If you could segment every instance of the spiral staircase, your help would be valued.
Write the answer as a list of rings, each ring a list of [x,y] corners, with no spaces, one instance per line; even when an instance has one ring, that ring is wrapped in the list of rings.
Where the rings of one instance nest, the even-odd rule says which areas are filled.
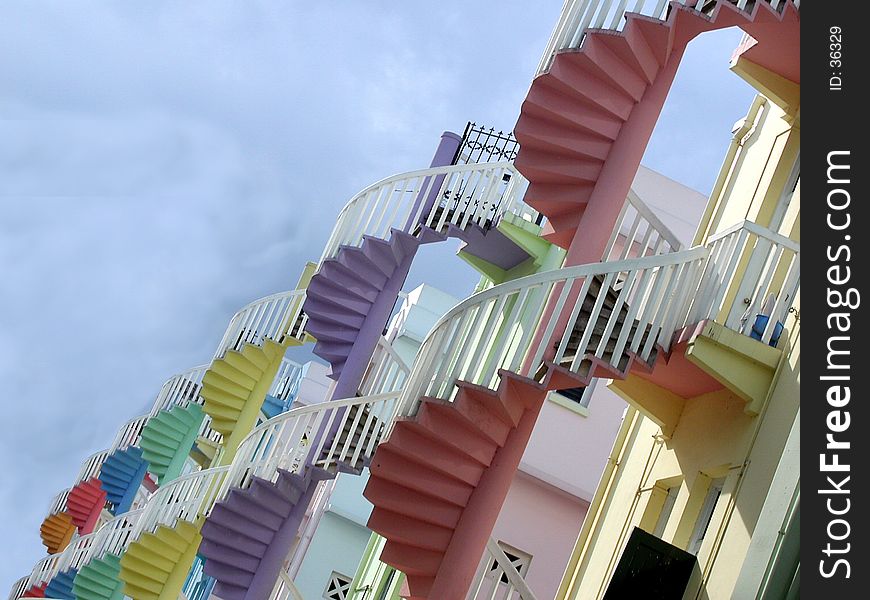
[[[737,26],[757,40],[753,60],[779,70],[782,77],[799,83],[799,52],[782,50],[799,42],[799,3],[788,0],[644,0],[612,6],[611,2],[596,0],[585,2],[569,0],[553,33],[522,107],[514,132],[522,147],[515,161],[518,170],[530,181],[525,201],[547,217],[549,226],[544,237],[568,249],[585,212],[593,205],[624,197],[651,135],[687,44],[702,32]]]
[[[607,257],[618,213],[687,43],[703,31],[737,25],[758,40],[753,59],[782,68],[783,77],[796,77],[788,62],[769,60],[772,36],[795,38],[800,16],[792,0],[652,2],[618,3],[568,0],[524,104],[515,132],[523,146],[515,162],[438,166],[385,179],[358,193],[343,209],[318,265],[308,265],[296,290],[270,296],[242,308],[233,317],[211,363],[169,380],[151,414],[131,421],[110,449],[87,463],[70,490],[59,495],[40,530],[49,555],[15,589],[30,597],[175,600],[198,551],[206,560],[203,571],[217,581],[214,593],[227,600],[268,598],[317,483],[343,472],[372,471],[365,495],[375,506],[368,525],[387,539],[381,559],[407,574],[406,598],[458,600],[482,586],[477,558],[488,552],[523,600],[534,597],[488,539],[547,392],[586,386],[593,377],[623,378],[633,371],[648,372],[669,357],[672,341],[684,328],[735,310],[724,295],[739,255],[767,264],[788,242],[744,223],[743,228],[767,244],[753,247],[735,230],[703,247],[660,254],[645,249],[633,258],[556,269],[502,283],[468,298],[444,316],[427,337],[411,370],[388,382],[378,375],[393,357],[372,354],[419,245],[453,236],[467,243],[463,251],[507,270],[529,256],[515,250],[500,252],[493,230],[505,215],[537,222],[538,211],[547,218],[546,239],[569,249],[580,242],[591,255]],[[272,393],[281,376],[286,348],[311,338],[316,338],[315,353],[328,361],[347,398],[294,409]],[[760,267],[751,299],[765,298],[772,279]],[[151,476],[160,486],[137,510],[133,499]],[[796,257],[781,285],[791,293],[800,281]],[[180,476],[187,457],[199,453],[204,469]],[[789,308],[778,300],[771,324]]]

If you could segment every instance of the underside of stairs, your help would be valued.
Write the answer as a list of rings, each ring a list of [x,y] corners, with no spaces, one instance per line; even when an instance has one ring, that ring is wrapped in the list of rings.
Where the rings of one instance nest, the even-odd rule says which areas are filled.
[[[45,598],[45,590],[47,583],[43,583],[41,584],[32,586],[25,591],[21,597],[22,598]]]
[[[454,402],[424,397],[416,416],[397,421],[389,439],[378,447],[370,465],[371,475],[364,494],[375,506],[367,526],[387,539],[380,559],[406,574],[411,598],[456,599],[457,575],[450,566],[477,540],[468,538],[467,534],[487,530],[479,542],[484,545],[509,487],[546,393],[540,385],[505,376],[498,392],[462,382]],[[484,550],[481,544],[477,556]]]
[[[325,261],[309,283],[303,310],[308,317],[307,332],[317,339],[313,353],[329,362],[332,368],[330,377],[338,380],[359,333],[372,309],[387,285],[396,275],[403,279],[407,274],[400,270],[416,252],[422,239],[394,229],[389,241],[365,235],[361,247],[341,247],[336,257]]]
[[[201,539],[197,525],[181,521],[173,527],[159,526],[155,533],[145,533],[129,546],[120,561],[120,577],[124,584],[124,593],[135,600],[173,600],[177,598],[194,558]]]
[[[73,523],[78,529],[80,535],[85,535],[92,532],[106,504],[106,492],[102,489],[100,480],[95,477],[79,483],[70,490],[67,502],[67,512],[70,516]]]
[[[45,589],[45,597],[48,598],[66,600],[75,600],[73,589],[73,584],[77,574],[77,569],[69,569],[69,570],[57,573],[48,584]]]
[[[148,463],[143,457],[143,452],[141,448],[131,446],[123,450],[118,450],[108,456],[101,467],[99,478],[102,488],[106,493],[107,499],[112,505],[111,512],[116,515],[127,512],[130,508],[138,490],[148,469]]]
[[[222,434],[225,447],[231,447],[255,425],[265,398],[279,367],[289,342],[278,343],[268,339],[261,346],[248,343],[243,346],[241,351],[228,350],[222,358],[214,360],[204,376],[201,394],[204,400],[203,410],[211,417],[210,428]]]
[[[76,600],[121,600],[124,596],[124,585],[120,578],[120,557],[113,554],[106,554],[101,558],[92,560],[80,569],[73,583],[73,590]]]
[[[142,458],[148,462],[148,471],[157,477],[161,486],[178,477],[196,439],[204,415],[202,409],[198,404],[190,403],[186,407],[174,406],[168,410],[162,410],[143,427],[139,444],[142,451]]]
[[[758,40],[775,48],[783,37],[799,37],[799,14],[791,1],[786,1],[781,13],[765,2],[750,3],[746,13],[727,0],[704,2],[703,13],[672,1],[667,21],[662,21],[627,12],[623,31],[588,29],[580,48],[565,49],[556,54],[548,71],[535,78],[524,102],[514,132],[522,147],[515,162],[517,169],[530,181],[525,202],[546,216],[549,222],[544,237],[566,249],[574,238],[576,229],[599,181],[604,166],[621,135],[629,136],[622,142],[636,146],[632,155],[638,162],[622,160],[615,167],[634,174],[652,131],[656,116],[660,111],[667,93],[647,95],[659,77],[673,78],[677,65],[668,64],[672,56],[678,61],[689,41],[704,31],[739,26]],[[649,124],[647,128],[623,128],[636,113]],[[620,203],[626,195],[609,200]],[[644,111],[636,111],[641,104],[645,104]],[[669,88],[671,81],[661,80]]]
[[[602,277],[594,277],[573,328],[563,364],[543,363],[533,381],[502,370],[498,391],[460,381],[454,402],[424,397],[415,416],[397,421],[389,439],[378,447],[371,462],[371,476],[364,495],[375,505],[367,526],[387,539],[380,559],[406,574],[410,598],[463,599],[477,564],[508,491],[547,391],[581,389],[595,377],[623,378],[639,361],[627,344],[615,368],[609,364],[626,326],[633,337],[639,324],[635,321],[628,325],[629,307],[619,299],[619,291],[612,286],[604,291]],[[582,340],[589,335],[590,346],[571,371],[571,364]],[[655,348],[648,362],[640,362],[640,367],[649,370],[657,355]],[[616,312],[618,318],[608,333],[607,321]],[[640,338],[643,345],[652,333],[648,328]],[[597,319],[590,317],[601,299]],[[599,345],[605,333],[609,337],[599,352]]]
[[[304,475],[280,471],[275,482],[255,477],[246,489],[233,489],[226,498],[216,505],[202,527],[202,543],[198,552],[206,559],[204,572],[217,580],[213,592],[224,600],[260,600],[268,596],[312,497],[317,483],[334,476],[318,468],[307,468]]]
[[[40,534],[43,544],[46,546],[48,554],[55,554],[65,549],[71,540],[76,531],[76,527],[70,515],[66,512],[62,512],[47,516],[40,528]]]

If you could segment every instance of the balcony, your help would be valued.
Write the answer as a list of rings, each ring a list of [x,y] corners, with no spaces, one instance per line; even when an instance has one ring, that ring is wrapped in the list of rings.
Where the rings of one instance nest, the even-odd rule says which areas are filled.
[[[610,387],[660,426],[665,436],[670,436],[679,419],[686,401],[725,389],[745,402],[744,413],[757,415],[766,399],[784,351],[792,345],[799,314],[793,306],[800,287],[800,245],[792,240],[746,220],[709,238],[709,257],[703,274],[693,290],[694,300],[684,321],[686,325],[674,333],[667,356],[649,372],[633,371],[624,381],[614,381]]]

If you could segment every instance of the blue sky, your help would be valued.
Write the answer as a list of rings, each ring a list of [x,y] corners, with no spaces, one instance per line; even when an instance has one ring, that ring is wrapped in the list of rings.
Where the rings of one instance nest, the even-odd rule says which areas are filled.
[[[5,413],[0,422],[0,584],[25,575],[44,552],[37,532],[53,495],[70,484],[85,456],[108,446],[121,423],[146,410],[166,377],[209,360],[232,312],[250,300],[292,287],[305,261],[318,259],[339,208],[359,189],[392,173],[426,167],[443,129],[461,130],[469,119],[510,130],[562,2],[443,2],[438,5],[379,1],[330,3],[193,1],[184,3],[62,2],[29,1],[0,4],[0,391]],[[753,92],[726,68],[739,31],[703,36],[690,49],[645,159],[647,165],[706,194],[710,189],[727,145],[732,123],[745,113]],[[455,241],[425,255],[410,276],[409,288],[424,280],[458,296],[466,296],[477,276],[451,256]]]

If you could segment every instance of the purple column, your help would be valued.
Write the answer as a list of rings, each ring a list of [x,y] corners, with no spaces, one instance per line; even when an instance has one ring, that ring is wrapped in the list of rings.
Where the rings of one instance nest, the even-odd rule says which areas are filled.
[[[445,131],[442,135],[439,145],[430,164],[431,168],[451,165],[462,140],[461,136],[453,132]],[[412,230],[411,226],[417,223],[410,223],[414,218],[421,203],[423,203],[423,209],[420,214],[419,222],[424,223],[434,204],[440,188],[444,180],[444,175],[435,178],[430,191],[424,199],[422,191],[415,201],[409,217],[409,222],[404,229]],[[428,177],[423,183],[422,189],[426,189],[429,184]]]
[[[370,310],[354,344],[335,386],[332,399],[352,398],[356,395],[372,354],[394,307],[411,266],[415,254],[409,254],[396,269],[384,286]],[[450,165],[461,141],[461,136],[451,132],[444,132],[431,162],[430,167],[446,166]],[[434,196],[441,184],[437,182],[426,201],[430,208],[435,199]]]

